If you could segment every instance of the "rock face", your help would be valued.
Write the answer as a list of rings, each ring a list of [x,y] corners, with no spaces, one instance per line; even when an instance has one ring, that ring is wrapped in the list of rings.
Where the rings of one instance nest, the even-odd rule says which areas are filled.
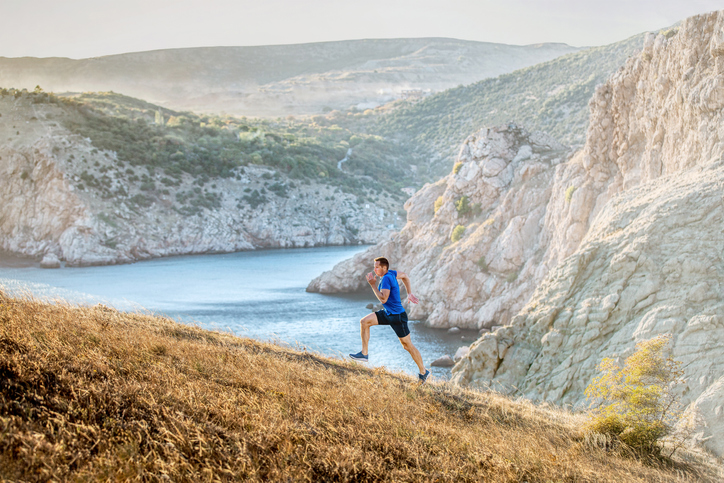
[[[672,357],[683,362],[686,384],[681,396],[689,411],[703,416],[697,435],[705,446],[720,456],[724,454],[724,432],[721,426],[724,396],[724,235],[724,118],[724,11],[688,18],[677,31],[646,39],[643,51],[599,89],[591,101],[591,123],[585,148],[557,172],[545,222],[549,248],[543,263],[554,267],[510,325],[483,336],[471,346],[470,354],[453,368],[454,382],[520,394],[530,398],[577,405],[584,401],[583,393],[603,357],[623,359],[632,353],[636,343],[664,333],[672,335]],[[568,203],[564,193],[573,191]]]
[[[250,166],[236,177],[216,180],[202,191],[190,175],[184,174],[179,186],[171,186],[153,202],[140,205],[132,201],[147,195],[138,184],[132,186],[112,174],[108,167],[116,161],[114,152],[96,150],[89,140],[70,133],[53,121],[64,114],[55,104],[35,104],[21,96],[0,97],[0,138],[7,139],[0,147],[0,250],[45,259],[50,267],[64,260],[67,266],[99,265],[130,262],[155,257],[196,253],[229,252],[259,248],[306,247],[377,242],[380,233],[387,233],[399,218],[387,205],[357,204],[353,195],[336,192],[333,185],[293,183],[271,169],[261,166]],[[195,191],[219,200],[219,206],[186,213],[178,209],[177,194]],[[273,183],[284,188],[284,197],[268,191],[263,203],[254,204],[244,201],[247,193]],[[104,197],[90,187],[90,181],[105,184],[119,196]],[[162,176],[157,174],[149,180],[156,186],[164,186]]]
[[[544,228],[556,167],[566,160],[569,154],[566,148],[542,133],[529,133],[514,124],[482,130],[466,139],[458,156],[458,163],[451,174],[433,185],[426,185],[407,202],[408,221],[400,233],[340,264],[311,282],[307,290],[324,293],[359,291],[367,287],[363,274],[371,270],[371,259],[385,255],[397,269],[409,274],[421,303],[408,307],[411,318],[425,318],[432,327],[488,328],[507,323],[522,307],[547,271],[543,263],[549,237]],[[465,227],[461,240],[453,242],[451,236],[457,226]]]
[[[711,451],[724,456],[724,350],[724,67],[724,11],[686,19],[679,29],[646,38],[642,52],[597,90],[590,102],[591,118],[585,147],[566,162],[551,145],[515,128],[484,130],[467,140],[460,151],[460,169],[435,185],[426,186],[408,202],[408,225],[397,235],[316,279],[308,288],[331,291],[334,284],[343,281],[336,289],[355,290],[364,282],[359,276],[373,256],[388,255],[401,270],[410,272],[421,306],[411,308],[411,318],[427,317],[431,325],[481,327],[502,325],[483,335],[453,369],[453,382],[557,403],[583,405],[585,390],[603,357],[622,360],[634,351],[636,343],[665,333],[672,336],[671,356],[684,363],[686,386],[681,393],[683,403],[703,421],[695,435]],[[463,217],[454,207],[463,195],[481,206],[480,221]],[[464,236],[455,244],[450,241],[451,232],[458,223],[466,227]],[[442,196],[437,213],[430,207]]]

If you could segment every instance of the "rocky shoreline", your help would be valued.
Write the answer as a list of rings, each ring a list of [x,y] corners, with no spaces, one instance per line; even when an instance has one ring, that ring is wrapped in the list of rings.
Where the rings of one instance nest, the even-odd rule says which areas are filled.
[[[11,140],[0,147],[0,172],[4,180],[0,187],[0,250],[41,260],[45,266],[86,266],[126,263],[164,256],[207,253],[225,253],[263,248],[281,248],[372,244],[402,224],[395,202],[360,203],[355,195],[342,192],[331,183],[292,180],[270,168],[251,165],[238,170],[234,177],[214,179],[201,188],[194,177],[184,173],[176,183],[168,184],[161,174],[126,166],[122,177],[115,153],[96,149],[89,140],[70,133],[53,120],[62,115],[61,108],[53,104],[34,104],[23,96],[0,98],[0,135]],[[127,173],[143,176],[156,189],[146,192],[143,184],[126,182]],[[190,194],[202,204],[191,210],[177,201]],[[92,184],[102,184],[112,197],[92,188]]]

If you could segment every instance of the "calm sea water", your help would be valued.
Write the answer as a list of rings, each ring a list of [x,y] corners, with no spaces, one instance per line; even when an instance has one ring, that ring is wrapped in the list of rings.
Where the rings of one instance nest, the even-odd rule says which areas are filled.
[[[313,278],[367,247],[354,246],[253,251],[230,254],[202,255],[165,258],[125,265],[47,270],[22,260],[5,258],[0,261],[0,286],[12,293],[28,292],[39,298],[60,298],[83,304],[104,303],[122,310],[141,310],[164,314],[186,323],[195,323],[205,328],[228,331],[255,339],[275,341],[302,347],[333,357],[342,357],[360,350],[359,319],[371,311],[364,306],[376,300],[371,290],[363,294],[338,296],[305,293],[306,286]],[[449,336],[445,330],[427,328],[419,321],[410,321],[412,340],[421,352],[426,365],[441,355],[453,355],[460,346],[470,344],[476,333],[470,332]],[[414,374],[417,368],[408,353],[403,350],[391,327],[371,327],[370,364]],[[431,368],[436,378],[449,378],[450,369]]]

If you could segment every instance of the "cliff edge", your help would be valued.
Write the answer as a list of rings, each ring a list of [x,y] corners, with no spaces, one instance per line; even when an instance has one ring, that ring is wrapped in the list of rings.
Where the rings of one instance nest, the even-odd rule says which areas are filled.
[[[317,278],[307,290],[352,291],[362,284],[359,264],[385,254],[402,270],[410,273],[421,304],[410,309],[411,318],[426,318],[431,326],[502,327],[478,339],[453,370],[454,382],[562,404],[582,405],[584,390],[596,372],[596,366],[605,356],[622,360],[633,351],[636,343],[663,333],[672,334],[672,356],[684,362],[686,384],[681,400],[703,421],[694,437],[717,455],[724,455],[724,428],[721,417],[724,394],[724,297],[724,255],[722,248],[724,221],[724,140],[724,11],[688,18],[679,28],[645,38],[643,50],[596,90],[590,102],[591,118],[585,147],[567,160],[566,151],[513,125],[479,131],[463,144],[455,170],[443,181],[425,187],[407,202],[408,223],[400,233]]]
[[[571,208],[580,198],[579,213],[563,209],[561,200],[550,202],[548,223],[553,227],[548,262],[563,257],[555,248],[575,245],[580,233],[578,248],[551,271],[510,325],[484,336],[471,346],[470,354],[453,369],[455,382],[480,387],[491,387],[530,398],[577,405],[583,403],[583,391],[596,372],[596,365],[605,357],[623,359],[633,351],[636,343],[666,332],[673,337],[672,357],[684,362],[686,385],[681,396],[689,411],[702,416],[696,438],[717,455],[724,455],[724,428],[721,417],[724,382],[722,346],[724,342],[724,254],[722,248],[724,221],[724,133],[721,129],[724,96],[724,11],[688,18],[678,30],[646,39],[643,51],[599,89],[591,101],[591,123],[585,148],[562,170],[553,188],[554,197],[572,185],[575,190],[570,200]]]

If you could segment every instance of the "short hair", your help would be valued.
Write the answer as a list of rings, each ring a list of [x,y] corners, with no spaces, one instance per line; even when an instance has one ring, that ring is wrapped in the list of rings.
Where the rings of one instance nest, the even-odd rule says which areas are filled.
[[[381,266],[385,266],[389,271],[389,261],[384,257],[378,257],[373,260],[379,262]]]

